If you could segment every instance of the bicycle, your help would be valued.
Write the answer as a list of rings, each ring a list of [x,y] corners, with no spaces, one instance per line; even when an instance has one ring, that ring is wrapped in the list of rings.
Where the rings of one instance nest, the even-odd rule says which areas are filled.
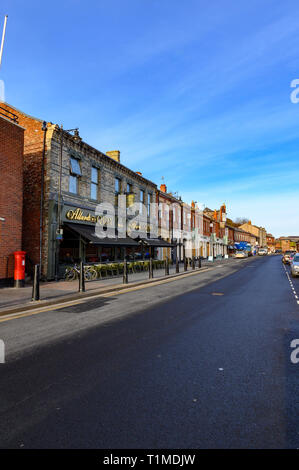
[[[81,267],[76,264],[74,266],[70,266],[66,268],[65,272],[64,277],[66,281],[72,281],[78,279],[80,275],[80,268]],[[94,267],[90,266],[84,266],[84,279],[85,281],[89,281],[96,280],[97,278],[97,271]]]

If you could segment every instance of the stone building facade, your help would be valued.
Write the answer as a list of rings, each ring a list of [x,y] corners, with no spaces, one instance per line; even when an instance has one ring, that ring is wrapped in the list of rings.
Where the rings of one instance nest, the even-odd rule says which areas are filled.
[[[259,227],[252,224],[249,220],[248,223],[243,224],[238,227],[245,231],[250,233],[255,236],[258,240],[258,245],[261,247],[267,247],[267,233],[265,228],[263,227]]]
[[[94,221],[92,226],[88,217],[96,217],[97,204],[108,203],[115,209],[116,217],[118,213],[117,207],[119,195],[124,195],[126,199],[126,206],[142,203],[146,208],[145,220],[149,223],[149,206],[155,202],[157,189],[155,184],[120,163],[120,151],[115,151],[104,153],[83,142],[76,143],[71,135],[64,131],[62,159],[61,193],[62,213],[60,224],[57,211],[59,204],[57,196],[59,192],[59,185],[61,130],[56,126],[49,129],[52,134],[47,157],[49,181],[48,188],[48,197],[50,206],[48,216],[49,223],[48,232],[48,253],[47,278],[53,278],[55,265],[55,252],[57,229],[61,226],[64,231],[62,235],[63,240],[60,244],[59,262],[63,262],[71,248],[72,243],[67,240],[74,242],[74,246],[70,254],[73,259],[82,259],[86,261],[110,261],[123,258],[122,248],[127,247],[127,251],[138,251],[137,247],[128,241],[127,246],[123,240],[114,241],[109,244],[106,239],[103,243],[90,245],[80,231],[79,223],[91,227],[90,233],[94,232]],[[82,217],[73,217],[73,213],[79,209],[82,213]],[[79,237],[77,246],[75,232]]]

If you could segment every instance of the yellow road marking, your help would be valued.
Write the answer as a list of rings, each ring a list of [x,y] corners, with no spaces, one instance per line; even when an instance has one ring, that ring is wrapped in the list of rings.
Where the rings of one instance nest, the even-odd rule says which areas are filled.
[[[33,311],[21,313],[13,314],[8,315],[10,316],[0,318],[0,323],[5,322],[12,320],[35,315],[50,311],[57,310],[68,307],[77,305],[93,299],[110,297],[151,287],[175,281],[180,279],[211,270],[211,268],[206,268],[201,271],[197,271],[191,272],[172,278],[168,279],[158,280],[152,283],[139,286],[134,286],[104,294],[99,294],[84,298],[58,304],[60,303],[49,306],[42,307]]]

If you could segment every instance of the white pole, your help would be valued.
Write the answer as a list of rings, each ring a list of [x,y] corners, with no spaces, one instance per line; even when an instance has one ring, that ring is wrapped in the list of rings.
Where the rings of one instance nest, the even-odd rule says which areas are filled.
[[[0,68],[1,66],[2,60],[2,56],[3,52],[4,44],[6,29],[8,15],[6,15],[4,19],[4,24],[2,38],[0,52]]]

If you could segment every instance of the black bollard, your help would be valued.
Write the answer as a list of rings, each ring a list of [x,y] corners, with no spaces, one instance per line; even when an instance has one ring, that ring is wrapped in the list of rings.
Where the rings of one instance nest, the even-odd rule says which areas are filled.
[[[169,259],[170,258],[166,257],[165,262],[165,276],[168,276],[169,274]]]
[[[180,271],[179,264],[179,260],[177,256],[176,259],[176,273],[179,273]]]
[[[149,264],[149,279],[152,279],[153,277],[153,261],[152,257],[150,257]]]
[[[187,259],[185,255],[185,249],[184,251],[183,261],[184,263],[184,271],[187,271],[188,269],[187,263]]]
[[[199,255],[198,262],[198,268],[201,268],[201,258]]]
[[[32,294],[32,301],[36,301],[40,300],[40,279],[39,266],[38,264],[34,266],[34,276]]]
[[[195,259],[193,255],[192,258],[192,270],[195,270]]]
[[[123,279],[123,284],[128,284],[128,271],[126,256],[124,256],[124,262]]]
[[[85,292],[85,285],[84,268],[84,264],[82,260],[80,263],[79,284],[79,292]]]

